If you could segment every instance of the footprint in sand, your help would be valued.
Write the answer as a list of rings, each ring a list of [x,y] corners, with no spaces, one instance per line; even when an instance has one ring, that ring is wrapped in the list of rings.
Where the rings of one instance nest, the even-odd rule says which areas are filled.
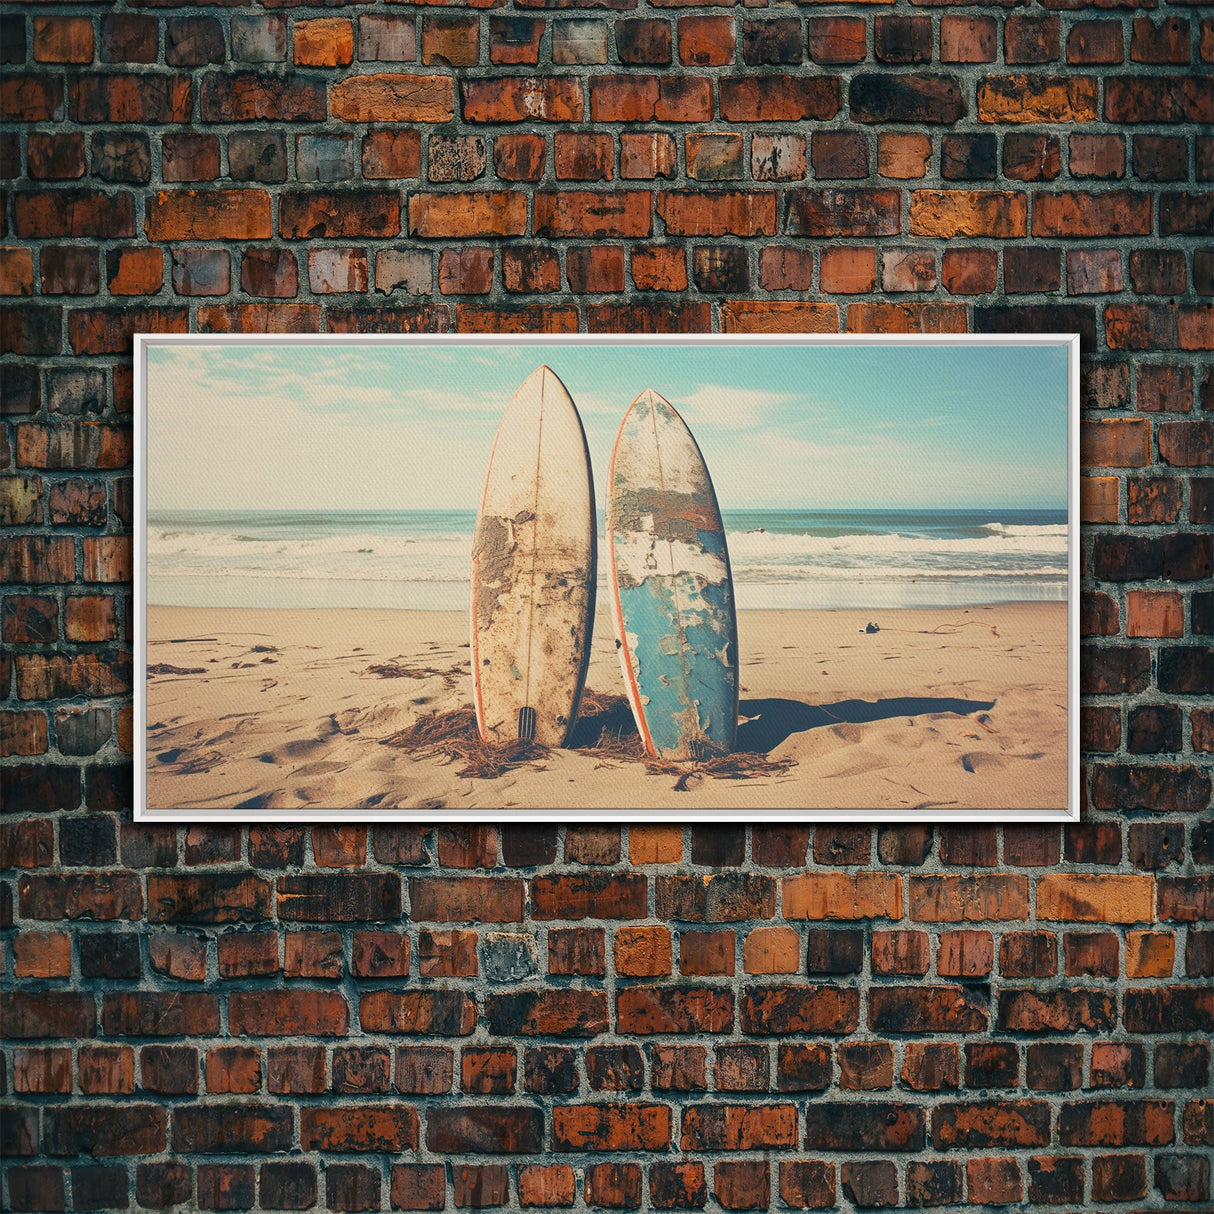
[[[864,775],[893,765],[887,759],[874,754],[859,754],[847,766],[825,774],[827,778],[846,778]]]
[[[1007,766],[1007,760],[1004,756],[982,752],[968,752],[961,756],[961,764],[964,770],[972,774],[977,774],[983,771],[997,771]]]
[[[832,727],[831,731],[835,736],[848,743],[857,743],[862,741],[863,733],[861,729],[858,725],[848,723],[844,723]]]

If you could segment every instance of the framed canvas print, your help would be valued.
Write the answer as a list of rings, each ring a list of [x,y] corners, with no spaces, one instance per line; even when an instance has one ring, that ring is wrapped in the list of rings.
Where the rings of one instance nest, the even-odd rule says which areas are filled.
[[[1077,337],[402,337],[137,336],[136,341],[136,817],[148,820],[536,819],[726,820],[738,817],[888,821],[1067,820],[1077,818]]]

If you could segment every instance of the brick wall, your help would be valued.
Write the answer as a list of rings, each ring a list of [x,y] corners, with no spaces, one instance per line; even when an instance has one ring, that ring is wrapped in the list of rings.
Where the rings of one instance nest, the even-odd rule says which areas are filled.
[[[503,1206],[729,1210],[1022,1204],[1032,1208],[1208,1209],[1214,1126],[1210,1054],[1214,993],[1210,547],[1214,253],[1213,23],[1197,6],[1046,0],[1045,5],[852,4],[763,7],[612,0],[191,7],[154,3],[11,5],[1,17],[0,518],[0,789],[2,1195],[9,1209],[444,1209]],[[582,330],[1079,331],[1084,335],[1082,672],[1085,823],[1075,828],[186,828],[131,824],[131,332],[138,331]]]

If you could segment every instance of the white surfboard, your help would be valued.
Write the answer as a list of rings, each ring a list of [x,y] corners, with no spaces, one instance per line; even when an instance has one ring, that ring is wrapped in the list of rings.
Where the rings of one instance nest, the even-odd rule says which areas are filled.
[[[586,439],[576,407],[564,385],[551,369],[543,365],[527,378],[506,407],[493,447],[474,536],[472,566],[471,644],[476,716],[481,737],[490,742],[524,738],[557,748],[566,744],[577,715],[589,659],[596,586],[596,527],[592,476]]]

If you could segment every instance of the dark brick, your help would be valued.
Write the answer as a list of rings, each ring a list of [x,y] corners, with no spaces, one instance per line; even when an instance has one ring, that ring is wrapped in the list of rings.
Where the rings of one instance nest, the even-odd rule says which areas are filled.
[[[923,1151],[926,1139],[925,1111],[913,1105],[871,1101],[860,1103],[812,1102],[805,1109],[805,1148],[838,1151],[890,1152]]]
[[[811,929],[805,933],[807,948],[807,974],[838,974],[859,973],[863,965],[864,943],[864,932],[852,929]]]
[[[849,88],[850,113],[853,121],[879,123],[952,123],[966,116],[967,108],[963,93],[955,77],[923,73],[887,75],[861,73],[852,78]]]
[[[268,1162],[261,1165],[259,1178],[262,1209],[278,1210],[305,1210],[315,1205],[318,1193],[316,1170],[314,1164],[302,1162]]]
[[[82,977],[89,978],[134,979],[140,977],[142,970],[139,936],[133,933],[89,932],[78,936],[78,949]]]

